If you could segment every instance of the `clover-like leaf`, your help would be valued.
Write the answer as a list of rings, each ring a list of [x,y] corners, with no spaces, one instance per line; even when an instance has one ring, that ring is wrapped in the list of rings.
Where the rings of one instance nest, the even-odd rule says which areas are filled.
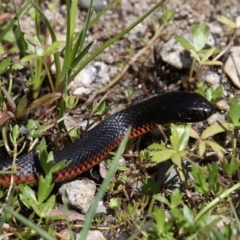
[[[56,41],[54,42],[48,46],[44,52],[43,51],[43,56],[46,56],[44,57],[52,55],[61,50],[59,48],[65,44],[65,41]]]
[[[205,22],[201,22],[199,25],[195,25],[193,28],[192,32],[193,38],[193,44],[196,50],[197,51],[202,50],[205,45],[207,42],[209,35],[209,30],[208,30]]]
[[[164,150],[155,152],[152,153],[152,161],[159,163],[167,160],[171,158],[172,156],[176,151],[172,149],[168,149]]]
[[[217,19],[218,21],[224,24],[228,27],[231,28],[237,28],[237,27],[236,23],[235,23],[226,17],[224,16],[219,16]]]
[[[52,174],[47,174],[43,177],[42,175],[39,180],[38,191],[38,202],[41,203],[42,203],[48,198],[52,191],[54,187],[54,184],[52,182]]]
[[[213,136],[219,133],[226,131],[232,131],[234,127],[234,125],[230,123],[221,123],[223,124],[218,123],[214,123],[213,125],[208,127],[208,128],[204,130],[201,136],[201,139],[205,139],[211,136]]]
[[[43,54],[43,49],[41,44],[37,36],[35,35],[25,34],[24,37],[25,42],[27,43],[28,51],[32,54],[40,56],[44,55]]]
[[[175,188],[177,189],[174,189],[171,195],[171,208],[175,208],[176,207],[180,204],[183,197],[183,193],[181,193],[179,189]]]
[[[189,51],[191,49],[195,50],[194,46],[186,39],[183,37],[180,36],[176,37],[177,41],[187,50]]]
[[[212,141],[206,141],[206,144],[210,146],[222,160],[223,158],[223,153],[227,152],[226,151],[224,148],[217,143]]]

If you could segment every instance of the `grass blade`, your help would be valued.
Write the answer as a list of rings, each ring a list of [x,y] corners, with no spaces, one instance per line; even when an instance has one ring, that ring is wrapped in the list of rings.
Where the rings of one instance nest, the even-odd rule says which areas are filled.
[[[88,64],[105,49],[116,41],[118,40],[131,30],[137,25],[150,15],[152,13],[163,4],[166,0],[163,0],[161,1],[153,7],[146,13],[132,24],[114,37],[110,39],[107,41],[86,59],[74,72],[70,77],[70,81],[75,78],[82,69]]]
[[[101,185],[101,186],[97,195],[87,215],[87,217],[83,228],[81,232],[81,235],[80,240],[85,240],[87,237],[88,232],[90,228],[92,220],[96,211],[98,204],[99,201],[101,200],[108,185],[111,180],[112,177],[115,172],[117,167],[118,161],[124,151],[125,147],[127,143],[129,134],[130,134],[130,130],[128,130],[123,139],[117,151],[113,161],[111,164],[110,168],[106,177]]]
[[[31,221],[30,221],[26,218],[18,213],[12,210],[12,209],[5,205],[1,203],[0,202],[0,206],[4,211],[9,213],[17,219],[23,224],[29,227],[33,230],[36,231],[37,234],[47,240],[54,240],[55,238],[50,235],[44,230],[39,227]]]

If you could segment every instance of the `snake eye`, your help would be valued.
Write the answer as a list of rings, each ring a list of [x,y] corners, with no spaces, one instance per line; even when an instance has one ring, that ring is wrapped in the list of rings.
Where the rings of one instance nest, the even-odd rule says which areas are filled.
[[[201,108],[200,106],[196,109],[198,109],[199,118],[205,119],[211,116],[214,111],[214,106],[208,102],[202,102],[201,104]]]

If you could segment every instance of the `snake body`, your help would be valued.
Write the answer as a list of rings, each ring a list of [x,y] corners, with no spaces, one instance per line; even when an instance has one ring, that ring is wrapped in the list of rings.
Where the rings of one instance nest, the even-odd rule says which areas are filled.
[[[105,156],[112,150],[118,146],[127,130],[131,127],[130,139],[141,135],[156,127],[157,124],[166,124],[174,122],[179,122],[183,123],[192,122],[197,122],[205,120],[213,113],[214,109],[213,105],[200,95],[196,93],[177,92],[173,92],[159,95],[125,109],[109,117],[92,129],[88,131],[80,138],[72,144],[61,150],[54,153],[54,161],[57,163],[62,160],[71,161],[69,165],[58,172],[54,173],[53,177],[54,183],[73,178],[90,169],[102,161]],[[29,183],[38,184],[39,177],[43,175],[43,171],[39,162],[37,154],[26,154],[19,156],[16,163],[17,171],[13,176],[14,184]],[[11,170],[12,164],[12,158],[0,160],[0,171]],[[0,186],[7,186],[10,184],[11,174],[0,174]]]

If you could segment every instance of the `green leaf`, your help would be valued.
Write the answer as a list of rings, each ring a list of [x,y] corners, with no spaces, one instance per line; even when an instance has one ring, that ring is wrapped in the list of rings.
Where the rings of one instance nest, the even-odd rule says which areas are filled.
[[[42,175],[39,180],[38,191],[38,202],[41,203],[42,203],[48,198],[52,191],[54,187],[54,184],[52,182],[52,174],[48,174],[43,177]]]
[[[5,52],[5,51],[2,45],[0,43],[0,55],[4,54]]]
[[[33,201],[34,201],[38,202],[37,201],[34,191],[28,186],[26,185],[20,185],[19,188],[22,194]]]
[[[46,48],[47,49],[43,52],[43,56],[46,56],[44,57],[49,56],[55,54],[55,53],[60,51],[59,48],[65,44],[65,41],[56,41],[54,42]]]
[[[157,143],[154,143],[148,146],[147,148],[150,150],[165,150],[168,148],[166,147],[164,142],[159,143],[161,144]]]
[[[171,159],[172,156],[176,151],[172,149],[168,149],[164,150],[152,153],[151,156],[152,154],[152,161],[155,162],[159,163],[165,161],[169,159]]]
[[[157,195],[152,196],[154,197],[154,199],[158,200],[160,202],[165,204],[169,207],[171,207],[171,205],[169,201],[163,196]]]
[[[41,166],[44,171],[45,174],[48,174],[49,173],[51,168],[53,167],[55,163],[53,159],[53,154],[48,154],[47,150],[46,149],[46,140],[43,138],[40,143],[39,146],[39,159]]]
[[[21,63],[30,61],[40,59],[43,57],[35,54],[31,54],[33,55],[28,55],[24,57],[19,61],[23,62]]]
[[[13,210],[11,208],[4,204],[4,205],[0,203],[0,207],[4,210],[3,215],[6,215],[7,213],[11,214],[15,218],[22,224],[28,227],[33,231],[35,231],[38,235],[39,236],[43,238],[41,239],[52,240],[57,239],[51,236],[51,235],[34,223],[20,214]]]
[[[192,32],[193,38],[193,44],[196,50],[197,51],[202,50],[205,45],[207,42],[209,35],[209,30],[208,30],[205,22],[201,22],[199,25],[195,25],[193,28]]]
[[[182,194],[179,189],[174,189],[171,196],[171,208],[174,208],[178,206],[181,202],[183,196],[183,192]]]
[[[95,41],[91,42],[80,52],[72,62],[71,65],[71,69],[75,68],[77,65],[83,58],[88,52],[94,42]]]
[[[201,60],[204,65],[204,61],[205,63],[209,58],[210,57],[211,57],[216,50],[216,48],[212,48],[210,49],[206,52],[202,58],[202,60]]]
[[[29,186],[25,185],[20,185],[19,187],[21,194],[19,194],[21,200],[27,208],[31,209],[33,203],[37,203],[37,200],[34,192]]]
[[[184,152],[177,152],[173,154],[171,158],[173,163],[179,168],[181,169],[182,168],[181,164],[182,162],[182,158],[186,156],[186,154],[182,154],[187,152],[182,151]]]
[[[192,49],[189,50],[192,55],[197,61],[200,65],[201,64],[201,60],[196,51]]]
[[[100,115],[100,116],[105,112],[106,106],[106,102],[104,101],[99,103],[96,101],[93,102],[93,106],[92,108],[93,110],[93,114],[96,115]]]
[[[213,165],[208,165],[209,174],[208,181],[208,185],[209,191],[213,190],[215,187],[217,183],[218,175],[218,164],[216,163],[211,164]]]
[[[27,43],[28,51],[32,54],[40,56],[43,56],[43,49],[41,44],[37,36],[35,35],[25,34],[24,37],[25,42]]]
[[[158,231],[160,232],[160,234],[164,232],[165,220],[165,212],[164,210],[159,208],[159,207],[154,206],[154,208],[152,212],[152,216],[153,216],[156,222]]]
[[[213,150],[214,150],[220,159],[223,159],[223,153],[224,153],[228,152],[221,146],[217,143],[212,141],[206,141],[206,144],[210,146],[212,149]]]
[[[13,139],[17,139],[19,136],[21,132],[21,130],[19,126],[18,125],[14,125],[14,127],[12,129],[12,135]]]
[[[176,36],[177,41],[187,50],[189,51],[192,50],[190,49],[195,50],[194,46],[186,39],[184,37],[178,36],[177,38]]]
[[[206,182],[206,178],[203,172],[197,167],[193,165],[192,168],[192,174],[197,184],[198,185],[194,184],[194,186],[198,192],[203,193],[207,193],[208,191],[207,183]]]
[[[232,100],[230,106],[229,116],[231,123],[233,123],[234,126],[237,126],[239,124],[240,116],[240,102],[238,101],[238,97],[235,95]]]
[[[14,24],[14,26],[12,28],[14,34],[18,49],[19,49],[20,57],[21,59],[26,53],[27,49],[27,45],[25,41],[24,40],[24,34],[21,30],[21,26],[18,24]]]
[[[55,163],[50,170],[50,173],[54,173],[61,170],[62,169],[70,165],[71,163],[71,159],[70,161],[62,160],[62,161]]]
[[[187,126],[181,125],[179,125],[171,124],[171,130],[172,134],[170,138],[172,146],[175,151],[183,151],[186,147],[187,146],[190,134],[190,130],[191,128],[189,124],[185,125]]]
[[[13,64],[12,67],[13,70],[19,70],[23,69],[24,66],[21,64],[16,62],[16,63]]]
[[[120,145],[108,171],[107,175],[102,183],[97,195],[96,196],[93,203],[92,204],[90,210],[89,210],[85,221],[84,226],[81,231],[81,236],[79,240],[83,240],[87,239],[87,234],[89,230],[94,216],[99,202],[103,197],[107,187],[109,184],[115,171],[116,171],[118,162],[125,149],[125,147],[127,143],[130,132],[130,128],[125,135]]]
[[[164,22],[169,22],[174,16],[174,11],[171,10],[164,7],[163,10],[163,16]]]
[[[32,203],[32,201],[27,197],[23,194],[19,194],[19,196],[23,204],[29,209],[31,209]]]
[[[45,218],[49,216],[49,212],[53,209],[54,205],[55,205],[56,199],[55,195],[51,195],[51,196],[47,201],[47,202],[41,204],[41,213],[40,217]]]
[[[186,146],[187,147],[190,135],[190,131],[191,127],[190,124],[188,124],[184,126],[180,125],[178,126],[178,130],[180,137],[179,141],[178,150],[181,151],[185,150]]]
[[[27,109],[27,113],[29,113],[36,109],[37,108],[50,104],[54,101],[55,101],[61,97],[63,95],[59,92],[55,92],[47,94],[46,95],[37,99],[33,101]]]
[[[208,211],[201,216],[196,222],[196,223],[200,224],[204,224],[205,225],[211,215],[212,211],[210,210]]]
[[[237,25],[232,21],[226,17],[224,16],[221,16],[217,17],[217,20],[222,23],[226,25],[227,27],[232,28],[237,28]]]
[[[109,204],[109,206],[111,209],[115,209],[120,207],[121,205],[121,199],[119,198],[111,198]]]
[[[239,160],[238,160],[233,157],[232,157],[229,163],[228,164],[228,160],[227,159],[223,159],[223,167],[229,177],[233,177],[232,176],[239,168],[240,164]]]
[[[204,154],[206,149],[206,142],[201,140],[200,140],[198,144],[199,152],[200,157],[203,157]]]
[[[233,124],[229,123],[224,123],[222,124],[218,123],[214,123],[213,125],[204,130],[201,136],[201,139],[207,139],[207,138],[215,135],[222,132],[227,131],[232,131],[234,128]]]
[[[23,117],[25,115],[26,111],[27,101],[27,97],[25,96],[23,96],[20,100],[17,106],[16,111],[16,118]]]
[[[183,210],[183,214],[185,217],[185,218],[188,222],[188,223],[192,224],[194,219],[194,217],[192,212],[190,208],[187,207],[189,206],[184,205]]]
[[[222,97],[223,90],[223,86],[221,85],[219,85],[214,91],[213,89],[212,96],[212,101],[210,102],[214,103],[218,102]]]
[[[221,66],[222,64],[222,62],[220,61],[214,61],[210,60],[212,61],[206,61],[203,63],[200,64],[210,66],[216,65]]]
[[[5,59],[6,60],[2,60],[0,63],[0,74],[2,74],[7,70],[10,65],[11,67],[11,63],[12,64],[10,59]]]

